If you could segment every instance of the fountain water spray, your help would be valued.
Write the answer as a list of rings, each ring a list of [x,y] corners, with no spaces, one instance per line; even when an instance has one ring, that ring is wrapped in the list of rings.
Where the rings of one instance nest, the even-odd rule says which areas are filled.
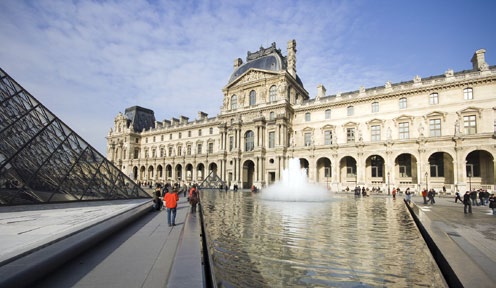
[[[330,193],[324,187],[315,184],[309,183],[305,169],[301,169],[299,158],[293,158],[289,160],[288,169],[284,169],[281,176],[281,180],[261,190],[260,198],[269,200],[286,201],[299,201],[304,202],[325,201],[330,199]]]

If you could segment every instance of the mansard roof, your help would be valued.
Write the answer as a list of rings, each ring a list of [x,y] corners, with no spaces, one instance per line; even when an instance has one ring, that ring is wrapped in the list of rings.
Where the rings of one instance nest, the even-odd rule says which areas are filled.
[[[253,53],[249,51],[247,53],[246,62],[235,69],[231,75],[228,84],[233,82],[246,72],[251,69],[257,69],[271,71],[283,71],[287,69],[287,58],[281,54],[281,50],[276,48],[276,44],[272,42],[272,44],[269,48],[260,47],[259,51]],[[303,84],[299,76],[296,76],[296,80],[301,87],[303,87]]]
[[[128,120],[132,123],[133,129],[136,132],[141,132],[144,130],[148,130],[155,127],[155,120],[154,111],[149,109],[138,106],[133,106],[125,109],[125,114]]]

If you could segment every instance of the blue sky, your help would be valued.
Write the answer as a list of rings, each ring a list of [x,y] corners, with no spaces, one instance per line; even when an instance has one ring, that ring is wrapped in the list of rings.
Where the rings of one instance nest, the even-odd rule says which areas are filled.
[[[327,89],[327,95],[383,85],[388,81],[395,83],[412,80],[415,75],[426,77],[443,74],[447,69],[461,70],[472,69],[470,60],[475,50],[486,48],[486,62],[496,66],[496,44],[494,14],[496,10],[496,0],[404,1],[367,0],[357,1],[283,1],[277,0],[265,1],[137,1],[35,1],[1,0],[0,5],[0,66],[27,90],[94,147],[106,156],[106,136],[113,123],[114,117],[128,107],[137,105],[152,109],[158,121],[184,115],[194,121],[198,111],[205,111],[211,118],[219,113],[223,98],[222,89],[227,83],[233,68],[234,59],[241,58],[245,61],[247,51],[257,51],[260,46],[268,47],[274,41],[286,56],[287,40],[297,40],[297,71],[312,99],[317,93],[316,85],[323,84]]]

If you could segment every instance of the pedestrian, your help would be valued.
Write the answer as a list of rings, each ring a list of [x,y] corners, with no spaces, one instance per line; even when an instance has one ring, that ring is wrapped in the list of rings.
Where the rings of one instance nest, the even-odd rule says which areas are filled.
[[[468,191],[467,190],[463,198],[464,208],[464,213],[467,214],[467,207],[468,209],[468,213],[472,213],[472,208],[471,193]]]
[[[483,190],[482,189],[478,191],[480,192],[478,194],[479,200],[479,205],[484,206],[485,206],[485,202],[484,197],[485,199],[485,194]]]
[[[161,198],[160,197],[160,187],[157,187],[156,191],[153,192],[153,207],[156,211],[160,211],[162,209],[163,203]]]
[[[423,189],[422,191],[422,195],[424,202],[423,204],[428,204],[427,201],[427,196],[428,192],[427,194],[427,189]]]
[[[406,201],[409,205],[411,202],[411,193],[408,187],[405,192],[405,203]]]
[[[191,211],[192,213],[196,212],[196,206],[199,201],[199,196],[198,191],[195,186],[190,191],[189,202],[191,206]]]
[[[183,193],[183,197],[186,197],[187,191],[188,193],[188,188],[185,182],[183,180],[183,183],[181,187],[181,192]]]
[[[393,187],[392,194],[394,201],[396,198],[396,190],[397,192],[396,188]]]
[[[461,201],[459,202],[463,204],[463,200],[461,199],[459,191],[456,191],[455,195],[456,194],[455,198],[455,202],[456,204],[459,199]]]
[[[472,202],[473,207],[474,206],[478,206],[477,199],[477,192],[474,190],[473,190],[469,192],[470,198]]]
[[[166,201],[167,215],[167,219],[169,227],[171,226],[175,226],[175,222],[177,206],[177,202],[179,201],[179,197],[176,189],[172,189],[172,191],[166,193],[164,197],[165,203]]]
[[[496,198],[494,194],[494,193],[490,195],[489,200],[489,207],[492,209],[493,215],[496,215]]]
[[[434,189],[431,189],[430,194],[431,192],[430,197],[428,193],[428,195],[431,204],[435,204],[435,197],[436,193]]]

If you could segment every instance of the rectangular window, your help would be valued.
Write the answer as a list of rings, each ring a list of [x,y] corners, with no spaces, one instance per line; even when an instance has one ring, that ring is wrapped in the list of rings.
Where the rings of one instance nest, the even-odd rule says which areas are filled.
[[[429,126],[430,136],[433,137],[440,137],[441,135],[441,119],[430,119],[429,122]]]
[[[312,140],[311,142],[311,134],[310,132],[306,132],[304,135],[304,139],[305,143],[304,141],[305,146],[311,146],[312,142],[311,144]]]
[[[406,109],[407,107],[407,98],[400,98],[399,101],[399,109]]]
[[[173,153],[173,147],[169,147],[169,149],[168,153],[169,157],[173,156],[172,153],[173,155],[172,151]]]
[[[271,131],[270,133],[269,131],[269,138],[268,136],[269,140],[268,138],[269,142],[268,145],[269,147],[267,148],[274,148],[275,146],[275,132]]]
[[[380,141],[381,139],[381,130],[379,125],[374,125],[372,126],[371,127],[371,141]]]
[[[324,144],[327,145],[331,145],[332,143],[332,131],[328,130],[326,130],[325,132],[324,130],[325,141],[324,139]]]
[[[325,119],[331,119],[331,111],[332,110],[329,109],[325,110]]]
[[[134,159],[138,159],[139,157],[139,150],[140,149],[136,148],[134,150]]]
[[[439,102],[439,98],[438,93],[432,93],[431,95],[430,93],[429,100],[429,104],[434,105],[438,104]]]
[[[202,144],[198,144],[197,147],[197,154],[202,154]]]
[[[213,128],[209,128],[209,134],[213,134]]]
[[[145,154],[144,152],[145,158],[147,158],[149,157],[149,153],[148,149],[146,149],[144,150]]]
[[[307,122],[311,121],[311,114],[310,113],[306,113],[305,116],[305,121]]]
[[[191,131],[188,131],[188,137],[191,137]]]
[[[156,158],[156,149],[152,149],[152,158]]]
[[[355,142],[355,128],[347,128],[347,143],[351,143]]]
[[[178,156],[182,156],[182,147],[180,146],[178,146],[177,153]]]
[[[464,91],[464,100],[472,100],[473,98],[473,92],[472,88],[465,88]]]
[[[378,102],[374,102],[371,105],[371,109],[372,111],[370,112],[375,113],[379,112],[379,104]]]
[[[199,129],[198,132],[198,136],[202,136],[202,129]]]
[[[181,139],[182,138],[182,134],[180,131],[178,134],[178,139]]]
[[[471,115],[469,116],[465,116],[463,117],[464,121],[464,133],[468,135],[477,133],[476,121],[476,117],[475,115]]]
[[[214,143],[208,143],[208,152],[209,154],[213,153],[213,149]]]
[[[229,151],[232,151],[234,148],[234,138],[235,137],[231,136],[229,138]]]
[[[160,148],[160,157],[164,157],[165,156],[164,153],[165,153],[164,148]]]
[[[352,116],[354,113],[354,107],[352,106],[348,106],[347,109],[347,116]]]
[[[187,147],[187,155],[191,155],[192,153],[192,147],[193,146],[189,145]]]
[[[172,140],[172,134],[169,134],[169,139]]]
[[[409,123],[407,122],[403,122],[399,123],[399,139],[409,139]]]

